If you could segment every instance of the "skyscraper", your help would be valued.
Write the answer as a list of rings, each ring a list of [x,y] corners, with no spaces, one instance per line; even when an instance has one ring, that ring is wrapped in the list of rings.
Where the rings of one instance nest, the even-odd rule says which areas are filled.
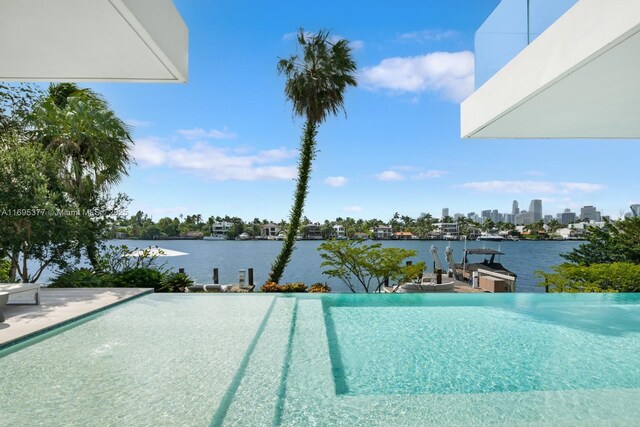
[[[585,206],[581,208],[580,217],[580,219],[584,221],[586,220],[597,221],[597,212],[595,207],[593,206]]]
[[[442,211],[442,218],[448,217],[449,215],[449,208],[443,208]]]
[[[640,204],[634,204],[630,206],[632,212],[634,217],[640,217]]]
[[[542,200],[538,199],[533,199],[530,204],[529,211],[531,213],[532,217],[532,219],[531,217],[533,223],[540,221],[543,217],[542,212]]]
[[[512,215],[516,215],[520,213],[519,205],[518,204],[517,200],[514,200],[512,204]]]

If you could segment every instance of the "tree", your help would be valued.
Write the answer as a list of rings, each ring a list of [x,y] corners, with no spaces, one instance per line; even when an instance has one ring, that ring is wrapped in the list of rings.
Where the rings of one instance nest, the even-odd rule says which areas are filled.
[[[636,264],[640,264],[640,217],[631,217],[616,222],[606,221],[606,225],[602,229],[597,227],[588,227],[586,236],[588,243],[582,244],[567,254],[563,254],[562,257],[575,264],[586,265],[619,262],[628,262]]]
[[[550,220],[547,224],[547,228],[549,235],[553,235],[556,234],[559,229],[563,227],[563,226],[556,218]]]
[[[608,264],[602,264],[578,265],[566,263],[561,265],[552,267],[553,273],[547,273],[537,270],[536,275],[545,281],[539,284],[548,287],[550,292],[568,292],[572,293],[581,292],[640,292],[640,265],[627,262],[616,262]]]
[[[281,252],[274,262],[270,276],[270,281],[278,283],[292,255],[308,189],[312,161],[316,154],[316,138],[318,126],[331,115],[337,115],[340,111],[344,111],[344,95],[347,87],[357,85],[355,75],[357,67],[353,59],[348,41],[344,40],[332,41],[327,30],[314,34],[309,34],[300,28],[297,40],[299,47],[303,50],[302,55],[295,54],[287,59],[281,59],[278,63],[278,73],[286,76],[285,96],[292,103],[294,115],[306,118],[301,141],[297,183],[294,195],[294,202],[291,209],[289,225]]]
[[[0,146],[0,213],[0,252],[6,255],[10,262],[10,280],[13,281],[19,276],[22,282],[37,281],[44,269],[52,264],[64,269],[67,265],[67,255],[71,248],[78,229],[77,207],[69,202],[62,190],[62,184],[56,173],[57,160],[52,153],[45,152],[38,144],[15,141],[4,148]],[[30,260],[39,263],[33,272],[30,268]]]
[[[65,190],[81,210],[80,220],[83,226],[78,237],[78,252],[83,246],[87,256],[94,268],[98,265],[98,244],[104,237],[104,231],[110,216],[119,209],[126,200],[121,196],[115,200],[109,197],[109,191],[112,185],[118,183],[127,173],[127,168],[130,163],[129,146],[132,142],[127,125],[119,119],[102,97],[89,89],[81,89],[73,83],[50,84],[46,96],[39,101],[29,121],[35,140],[41,143],[44,148],[56,153],[60,161],[61,177],[65,185]]]
[[[417,251],[398,248],[382,248],[380,243],[366,245],[359,241],[333,240],[322,243],[317,250],[322,251],[321,256],[324,260],[320,267],[330,267],[322,274],[338,278],[349,287],[352,292],[356,293],[360,287],[367,293],[381,290],[386,278],[396,281],[407,281],[418,277],[425,268],[425,262],[419,262],[414,265],[407,266],[402,264],[406,259],[417,255]]]
[[[570,262],[561,265],[552,267],[553,273],[536,272],[537,276],[545,280],[539,284],[548,287],[551,292],[640,292],[640,218],[626,218],[616,222],[606,221],[605,228],[589,227],[587,234],[587,242],[574,249],[570,253],[560,255]]]

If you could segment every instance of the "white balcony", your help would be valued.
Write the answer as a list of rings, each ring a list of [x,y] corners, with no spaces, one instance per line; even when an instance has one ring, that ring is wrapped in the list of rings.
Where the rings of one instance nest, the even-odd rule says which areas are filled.
[[[463,138],[640,138],[640,50],[640,0],[580,0],[545,31],[461,104],[461,133]]]
[[[188,30],[171,0],[1,0],[0,7],[0,80],[9,81],[96,81],[171,82],[186,82],[188,75]]]

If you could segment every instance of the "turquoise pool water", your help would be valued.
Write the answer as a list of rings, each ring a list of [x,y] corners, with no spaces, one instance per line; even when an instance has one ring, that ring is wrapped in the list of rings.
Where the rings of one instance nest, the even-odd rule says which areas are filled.
[[[107,311],[58,334],[19,349],[9,348],[0,354],[0,426],[69,425],[175,426],[180,425],[298,426],[547,425],[636,425],[640,415],[637,403],[640,392],[640,295],[444,294],[281,296],[265,295],[152,295],[143,297]]]

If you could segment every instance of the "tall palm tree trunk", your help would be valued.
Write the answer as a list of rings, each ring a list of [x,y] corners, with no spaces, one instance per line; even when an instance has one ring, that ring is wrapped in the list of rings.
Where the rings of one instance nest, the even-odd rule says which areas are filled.
[[[305,201],[308,191],[308,184],[311,172],[311,167],[312,161],[315,156],[315,152],[317,129],[317,124],[312,120],[307,118],[304,128],[303,136],[301,142],[300,160],[298,166],[298,179],[294,195],[294,203],[290,213],[289,227],[280,253],[273,264],[269,280],[278,284],[290,259],[294,248],[297,231],[299,229]]]

